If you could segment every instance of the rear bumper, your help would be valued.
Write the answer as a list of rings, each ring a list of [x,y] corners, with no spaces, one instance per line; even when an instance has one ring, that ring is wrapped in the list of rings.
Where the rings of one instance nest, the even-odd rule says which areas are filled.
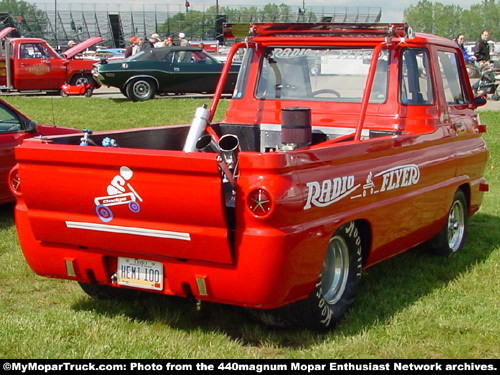
[[[267,232],[260,231],[248,231],[237,240],[238,245],[234,258],[236,264],[222,264],[144,254],[137,250],[136,258],[158,261],[163,264],[164,276],[163,290],[153,292],[184,297],[190,294],[201,300],[255,308],[275,308],[306,297],[311,293],[319,275],[317,268],[307,257],[299,256],[306,244],[301,246],[300,233],[284,233],[274,229]],[[41,242],[36,240],[30,227],[26,207],[19,203],[16,207],[16,223],[23,253],[29,265],[36,274],[47,277],[73,280],[86,283],[95,281],[99,284],[122,288],[112,277],[117,271],[117,259],[121,256],[130,258],[132,254],[106,250],[104,243],[102,248],[80,248],[76,246]]]

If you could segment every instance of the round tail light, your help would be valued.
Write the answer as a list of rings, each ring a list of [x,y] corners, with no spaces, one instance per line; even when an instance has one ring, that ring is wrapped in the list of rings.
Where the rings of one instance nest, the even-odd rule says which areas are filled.
[[[256,189],[251,192],[248,197],[247,202],[247,206],[254,216],[259,217],[264,217],[269,215],[272,209],[273,203],[270,194],[266,191],[262,189]]]

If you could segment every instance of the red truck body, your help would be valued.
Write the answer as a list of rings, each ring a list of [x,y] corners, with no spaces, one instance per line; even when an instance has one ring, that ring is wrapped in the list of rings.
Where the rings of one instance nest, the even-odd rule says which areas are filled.
[[[450,40],[429,35],[413,35],[406,25],[254,24],[251,37],[231,49],[229,61],[240,47],[246,50],[238,82],[225,118],[220,124],[211,122],[224,84],[225,70],[210,109],[199,108],[191,125],[95,133],[91,137],[95,145],[111,137],[119,147],[79,146],[78,136],[58,136],[26,141],[15,151],[19,166],[13,173],[20,176],[22,182],[17,194],[16,221],[23,252],[32,269],[39,275],[77,280],[91,296],[132,289],[179,296],[194,295],[196,299],[248,307],[268,323],[278,325],[301,324],[320,329],[331,327],[352,305],[361,270],[429,240],[438,253],[447,254],[461,249],[468,217],[479,209],[486,186],[483,174],[488,155],[475,109],[476,105],[459,50]]]
[[[59,92],[63,84],[68,83],[75,85],[84,78],[96,87],[99,85],[93,80],[91,72],[95,60],[77,57],[78,53],[103,40],[101,37],[92,37],[66,51],[62,54],[57,53],[45,40],[37,38],[5,38],[11,28],[7,28],[1,31],[4,38],[4,47],[1,51],[0,62],[0,90],[5,91],[55,91]]]

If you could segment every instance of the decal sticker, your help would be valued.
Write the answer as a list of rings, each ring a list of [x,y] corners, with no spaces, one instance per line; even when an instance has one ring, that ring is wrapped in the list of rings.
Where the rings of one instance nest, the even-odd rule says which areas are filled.
[[[328,179],[321,182],[322,183],[316,181],[307,183],[308,193],[308,197],[304,210],[311,208],[312,206],[325,207],[346,197],[353,193],[361,185],[359,184],[355,185],[355,177],[351,175],[338,178]]]
[[[320,182],[316,181],[310,182],[306,184],[308,190],[307,195],[307,200],[303,210],[309,209],[313,206],[320,207],[326,207],[349,196],[352,199],[362,198],[367,196],[381,193],[417,184],[420,180],[420,170],[418,166],[414,164],[408,164],[387,169],[374,175],[370,170],[362,187],[363,191],[356,195],[353,195],[362,184],[355,184],[355,177],[351,175],[342,177],[324,180]]]
[[[113,219],[113,215],[110,206],[121,205],[127,205],[130,211],[136,213],[140,211],[140,205],[137,200],[141,202],[144,201],[142,199],[128,182],[133,176],[133,171],[129,168],[123,165],[120,169],[120,173],[113,178],[107,189],[108,196],[95,197],[94,201],[96,208],[96,213],[102,222],[108,222]]]
[[[420,171],[417,165],[413,164],[409,164],[411,165],[406,165],[392,168],[381,172],[376,175],[376,177],[381,176],[383,177],[383,182],[380,191],[392,190],[400,187],[404,187],[417,184],[420,178]]]
[[[36,64],[27,68],[26,70],[31,73],[35,75],[40,76],[44,75],[50,72],[51,70],[50,66],[45,65],[40,63],[41,64]]]

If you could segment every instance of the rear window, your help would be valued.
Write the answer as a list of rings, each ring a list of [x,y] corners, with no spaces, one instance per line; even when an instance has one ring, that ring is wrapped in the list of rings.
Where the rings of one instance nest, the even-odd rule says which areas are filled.
[[[373,52],[373,48],[334,48],[288,47],[273,47],[265,49],[264,58],[261,65],[255,96],[259,99],[267,99],[344,102],[360,103],[363,96]],[[389,52],[383,49],[378,57],[372,91],[369,103],[382,103],[386,101],[388,81]]]

